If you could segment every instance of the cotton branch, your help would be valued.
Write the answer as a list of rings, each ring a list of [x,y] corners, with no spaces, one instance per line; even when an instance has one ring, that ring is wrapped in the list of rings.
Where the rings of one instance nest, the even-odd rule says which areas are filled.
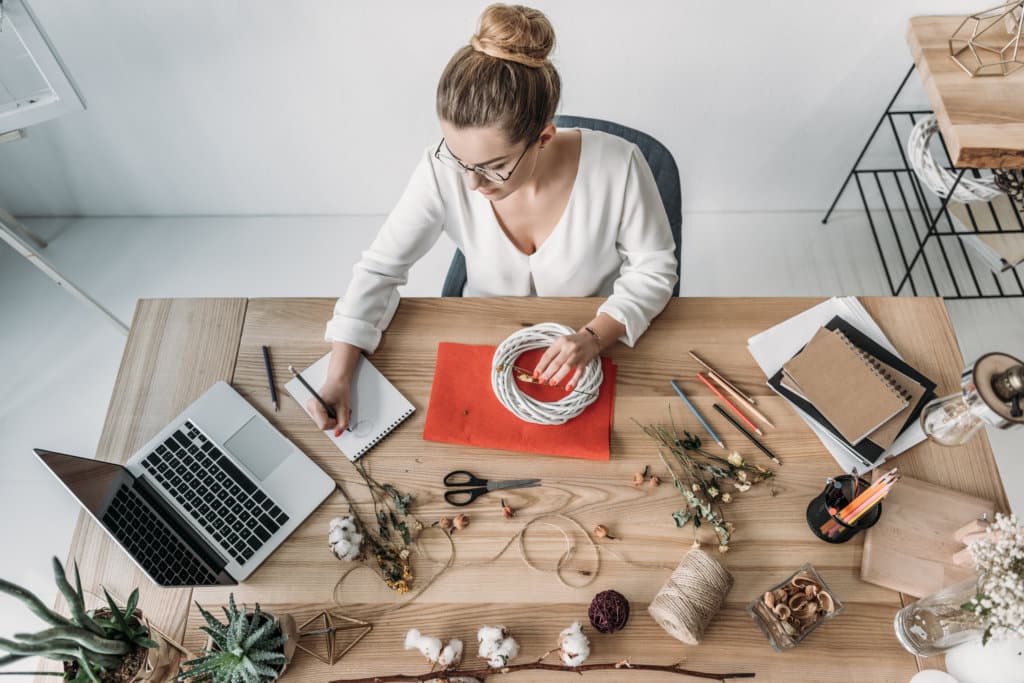
[[[355,679],[336,679],[329,683],[391,683],[439,681],[447,681],[460,678],[467,679],[475,679],[482,682],[491,676],[529,670],[539,670],[580,674],[589,671],[622,669],[621,670],[655,671],[717,681],[724,683],[730,679],[755,678],[755,673],[711,673],[695,671],[681,668],[680,664],[669,665],[635,664],[625,662],[594,664],[585,664],[575,668],[535,661],[531,663],[511,665],[498,669],[480,668],[428,672],[416,675],[400,674],[367,677]]]

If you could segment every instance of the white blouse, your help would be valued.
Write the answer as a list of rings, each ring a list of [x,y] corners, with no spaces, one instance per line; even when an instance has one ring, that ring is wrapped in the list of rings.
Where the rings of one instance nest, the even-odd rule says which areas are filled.
[[[391,212],[373,243],[353,268],[353,277],[344,296],[339,299],[326,329],[326,340],[346,342],[372,353],[393,316],[400,299],[397,288],[407,282],[408,269],[432,247],[443,230],[465,254],[468,276],[463,296],[504,297],[513,296],[608,297],[598,309],[626,327],[622,341],[632,347],[670,298],[679,274],[674,241],[652,172],[637,145],[603,132],[581,129],[581,147],[578,171],[566,209],[550,236],[529,256],[517,248],[503,231],[487,197],[468,189],[460,173],[435,160],[433,146],[426,151],[399,202]]]

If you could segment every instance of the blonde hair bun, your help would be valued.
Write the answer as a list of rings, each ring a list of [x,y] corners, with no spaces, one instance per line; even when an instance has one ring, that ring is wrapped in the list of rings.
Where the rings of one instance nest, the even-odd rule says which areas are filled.
[[[514,62],[533,68],[539,68],[548,64],[548,57],[555,46],[555,35],[553,27],[545,15],[538,10],[520,5],[510,5],[498,3],[487,6],[480,18],[478,30],[469,43],[474,50],[496,58]]]

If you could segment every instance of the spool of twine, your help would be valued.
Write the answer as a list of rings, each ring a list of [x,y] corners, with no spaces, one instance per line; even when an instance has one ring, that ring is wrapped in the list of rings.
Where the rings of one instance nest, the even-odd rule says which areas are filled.
[[[734,582],[733,576],[714,559],[703,551],[697,549],[689,551],[648,606],[648,611],[653,618],[667,633],[686,644],[694,645],[699,644],[709,623],[724,604],[725,599]]]

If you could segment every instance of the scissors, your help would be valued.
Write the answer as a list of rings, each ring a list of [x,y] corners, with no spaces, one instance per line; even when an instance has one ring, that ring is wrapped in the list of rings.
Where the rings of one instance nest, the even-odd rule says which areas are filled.
[[[541,479],[531,479],[492,481],[478,478],[470,472],[465,470],[458,470],[448,473],[442,481],[447,488],[452,489],[445,492],[444,499],[452,506],[467,506],[477,498],[489,492],[499,490],[535,487],[541,485]]]

